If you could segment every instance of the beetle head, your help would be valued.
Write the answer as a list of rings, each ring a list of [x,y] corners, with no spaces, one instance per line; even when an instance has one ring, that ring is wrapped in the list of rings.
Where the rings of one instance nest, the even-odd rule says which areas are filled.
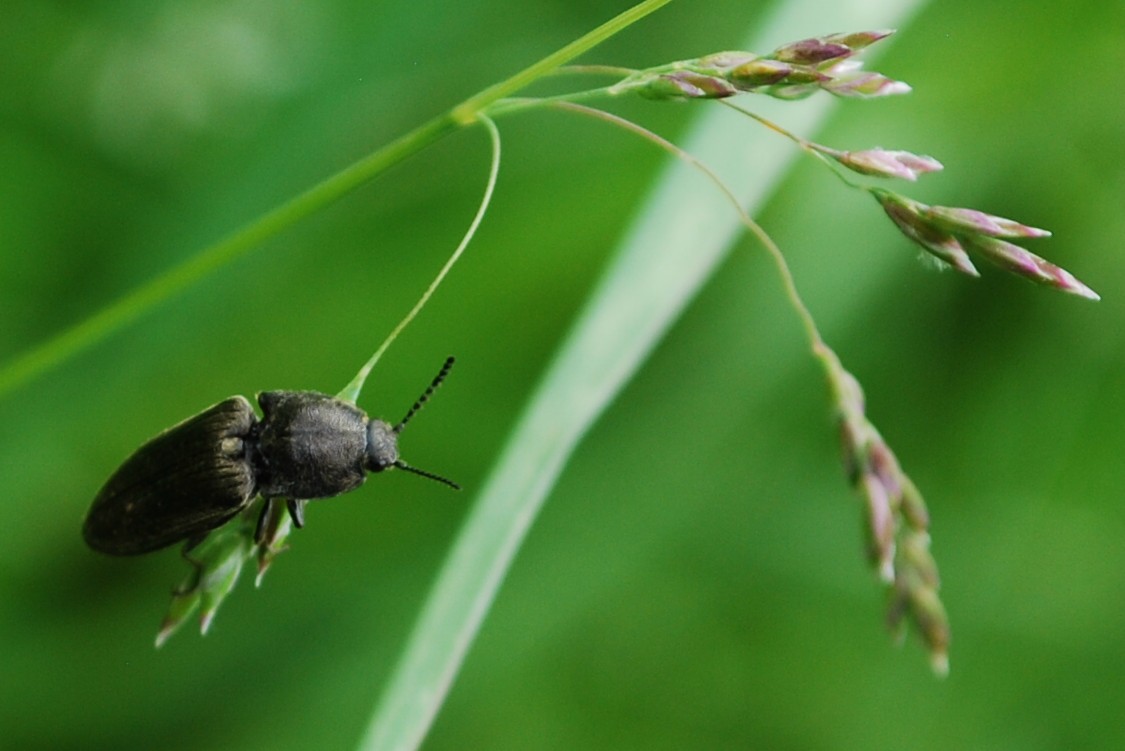
[[[367,442],[365,466],[368,471],[375,472],[380,472],[399,463],[399,457],[397,443],[397,432],[387,423],[380,420],[371,420],[367,427]]]
[[[398,435],[412,418],[423,406],[448,374],[454,362],[454,357],[449,357],[431,383],[398,424],[392,426],[381,420],[370,420],[367,427],[367,445],[365,465],[370,472],[379,472],[393,467],[407,471],[447,485],[460,491],[460,486],[444,477],[411,466],[399,459],[397,444]]]

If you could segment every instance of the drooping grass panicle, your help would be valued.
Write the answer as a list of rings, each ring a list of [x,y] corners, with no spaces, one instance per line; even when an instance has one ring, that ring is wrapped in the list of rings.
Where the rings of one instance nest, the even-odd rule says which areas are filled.
[[[928,553],[929,516],[920,493],[901,467],[893,451],[866,416],[863,390],[854,376],[843,367],[834,351],[824,342],[810,310],[801,297],[785,256],[767,232],[741,207],[733,193],[711,168],[683,149],[632,121],[583,105],[559,101],[556,106],[603,120],[643,137],[700,171],[712,181],[737,213],[744,226],[762,243],[781,277],[788,300],[804,326],[811,350],[826,374],[834,407],[838,416],[845,463],[850,480],[866,501],[868,553],[880,576],[892,593],[887,622],[899,631],[906,615],[917,625],[929,649],[934,671],[943,676],[948,670],[949,623],[939,596],[936,564]]]
[[[825,370],[837,409],[845,462],[851,482],[865,501],[869,557],[889,591],[888,625],[898,633],[907,619],[913,622],[928,645],[934,671],[943,676],[948,670],[949,621],[939,595],[940,577],[930,549],[929,516],[922,494],[902,469],[894,453],[866,415],[861,386],[821,338],[811,314],[799,296],[784,257],[761,227],[742,211],[718,177],[695,158],[635,124],[598,110],[560,102],[564,106],[596,116],[639,134],[702,170],[733,203],[743,222],[767,247],[784,281],[790,301],[804,322],[812,348]],[[808,39],[780,47],[764,57],[745,52],[725,52],[636,72],[608,90],[613,94],[634,93],[653,99],[728,99],[742,92],[757,92],[784,99],[800,98],[822,89],[838,96],[872,97],[909,92],[909,85],[862,69],[852,55],[891,32],[870,32]],[[943,264],[969,276],[979,276],[969,251],[1032,281],[1094,300],[1099,296],[1072,275],[1009,240],[1047,237],[1049,232],[977,210],[926,205],[893,192],[855,183],[837,169],[833,170],[850,186],[871,192],[900,231]],[[938,159],[908,151],[879,148],[843,151],[816,144],[730,102],[723,102],[791,139],[824,162],[860,175],[916,181],[920,175],[943,169]]]

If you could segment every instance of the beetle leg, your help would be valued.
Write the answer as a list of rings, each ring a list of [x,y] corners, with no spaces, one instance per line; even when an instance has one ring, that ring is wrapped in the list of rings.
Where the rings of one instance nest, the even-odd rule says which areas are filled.
[[[304,510],[307,500],[295,499],[288,499],[287,506],[289,513],[294,525],[298,528],[304,527]]]

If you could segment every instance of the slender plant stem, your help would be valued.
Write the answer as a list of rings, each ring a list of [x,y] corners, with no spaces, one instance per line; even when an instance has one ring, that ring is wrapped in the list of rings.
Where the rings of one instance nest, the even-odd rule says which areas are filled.
[[[487,115],[480,113],[477,117],[484,126],[490,137],[492,152],[489,175],[480,205],[470,225],[461,241],[410,311],[395,327],[353,379],[338,396],[352,402],[357,401],[365,382],[371,371],[385,352],[402,331],[409,325],[426,304],[470,243],[480,225],[490,204],[497,181],[501,158],[501,142],[499,132],[495,124]]]
[[[829,168],[831,172],[847,185],[852,188],[870,192],[872,188],[854,181],[841,171],[837,164],[818,149],[816,144],[784,128],[778,124],[758,114],[735,103],[725,100],[720,100],[720,103],[737,112],[753,119],[768,129],[792,141],[807,153],[813,156]]]
[[[211,273],[247,253],[294,224],[329,205],[448,134],[477,122],[479,112],[579,56],[638,20],[667,4],[672,0],[644,0],[588,33],[509,78],[470,97],[447,112],[432,119],[286,202],[157,277],[119,298],[91,316],[19,355],[0,368],[0,398],[135,320],[148,311]]]
[[[579,102],[591,99],[598,99],[617,96],[612,86],[610,86],[551,96],[541,97],[512,97],[501,100],[488,107],[486,111],[492,117],[504,116],[527,110],[542,108],[556,102]]]

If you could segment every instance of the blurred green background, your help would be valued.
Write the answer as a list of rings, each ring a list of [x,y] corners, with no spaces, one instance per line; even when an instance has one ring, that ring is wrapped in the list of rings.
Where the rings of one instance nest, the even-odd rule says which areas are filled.
[[[760,218],[784,249],[827,338],[867,388],[870,413],[928,499],[954,634],[951,677],[935,681],[915,639],[896,649],[881,628],[882,596],[862,557],[860,507],[842,479],[823,383],[766,261],[743,241],[579,450],[531,533],[425,747],[429,749],[767,748],[772,749],[1125,748],[1125,516],[1119,498],[1125,442],[1125,264],[1125,113],[1117,71],[1125,69],[1125,4],[1085,1],[1061,7],[953,0],[925,7],[873,66],[916,87],[911,97],[843,105],[819,141],[846,149],[881,145],[935,155],[947,170],[905,191],[922,201],[976,207],[1054,230],[1055,237],[1032,246],[1103,294],[1097,305],[1034,287],[987,267],[980,281],[927,271],[873,203],[804,160]],[[461,266],[372,377],[360,405],[391,420],[400,416],[448,353],[461,363],[402,443],[405,459],[465,484],[460,496],[402,473],[377,478],[348,497],[309,508],[309,522],[257,591],[244,579],[204,639],[187,626],[159,653],[150,646],[170,589],[186,570],[176,551],[117,561],[85,550],[78,531],[88,503],[109,473],[148,436],[228,395],[283,387],[338,391],[415,299],[467,226],[484,181],[488,146],[479,130],[455,135],[0,401],[0,448],[6,528],[0,562],[0,748],[27,749],[351,748],[360,736],[453,535],[535,381],[665,160],[654,148],[604,126],[549,112],[504,120],[505,160],[493,209]],[[11,359],[412,126],[585,32],[629,4],[544,0],[468,3],[305,1],[67,3],[8,0],[0,36],[0,362]],[[737,46],[768,7],[681,0],[598,49],[586,60],[641,66]],[[671,137],[684,132],[696,107],[633,103],[618,110]],[[808,18],[807,36],[836,31]]]

